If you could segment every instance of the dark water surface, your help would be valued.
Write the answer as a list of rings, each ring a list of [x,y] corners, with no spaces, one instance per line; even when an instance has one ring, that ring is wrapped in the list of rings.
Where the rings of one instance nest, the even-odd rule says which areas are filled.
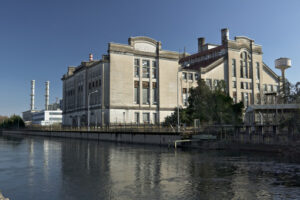
[[[154,146],[119,144],[104,142],[63,139],[40,138],[36,137],[17,138],[0,136],[0,189],[4,195],[12,200],[37,199],[41,200],[72,199],[88,200],[95,199],[122,199],[127,200],[134,199],[170,199],[175,200],[192,199],[300,199],[300,164],[276,155],[257,153],[248,153],[216,151],[177,150]]]

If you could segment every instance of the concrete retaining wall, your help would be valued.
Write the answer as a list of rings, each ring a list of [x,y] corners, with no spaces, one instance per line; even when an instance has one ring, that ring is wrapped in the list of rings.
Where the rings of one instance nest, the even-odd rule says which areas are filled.
[[[75,132],[53,131],[30,131],[24,130],[20,131],[16,130],[3,130],[3,135],[25,135],[38,136],[53,137],[70,138],[87,139],[105,141],[119,142],[130,143],[143,144],[162,145],[166,146],[173,145],[175,140],[181,139],[181,136],[177,134],[167,133],[162,133],[158,134],[152,133],[115,133],[93,132]]]

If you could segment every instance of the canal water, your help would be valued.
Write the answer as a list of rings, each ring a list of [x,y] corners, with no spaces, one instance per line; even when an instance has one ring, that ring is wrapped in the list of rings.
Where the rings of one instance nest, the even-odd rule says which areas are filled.
[[[0,136],[0,189],[3,195],[11,200],[38,199],[38,200],[77,199],[83,200],[102,199],[146,200],[163,199],[181,200],[188,199],[218,199],[300,199],[300,163],[288,158],[278,155],[255,153],[216,151],[184,150],[153,146],[136,145],[69,139],[61,139],[34,137],[10,137]]]

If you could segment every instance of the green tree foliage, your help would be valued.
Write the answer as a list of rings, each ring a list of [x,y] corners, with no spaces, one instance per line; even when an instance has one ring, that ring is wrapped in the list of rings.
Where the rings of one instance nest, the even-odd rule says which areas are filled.
[[[201,122],[204,122],[216,124],[238,124],[242,122],[242,114],[243,104],[241,103],[234,104],[232,99],[225,91],[225,85],[224,81],[219,82],[213,91],[207,86],[203,80],[198,80],[198,87],[190,89],[190,95],[188,101],[189,105],[186,109],[180,108],[180,122],[185,123],[189,125],[193,124],[194,119],[200,119]],[[168,125],[168,124],[175,125],[177,124],[177,109],[175,109],[175,112],[170,116],[165,119],[165,124]]]
[[[21,128],[25,127],[25,124],[23,120],[20,116],[14,115],[10,117],[5,119],[1,122],[0,123],[0,128]]]

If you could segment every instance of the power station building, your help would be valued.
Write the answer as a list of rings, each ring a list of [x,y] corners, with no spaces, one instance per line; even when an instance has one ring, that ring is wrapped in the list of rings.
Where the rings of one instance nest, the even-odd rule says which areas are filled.
[[[40,125],[44,126],[56,124],[62,124],[62,116],[61,103],[57,102],[52,104],[49,104],[49,90],[50,82],[48,81],[45,82],[45,109],[43,110],[37,110],[35,107],[35,80],[31,80],[31,97],[30,110],[23,112],[23,119],[27,125]]]
[[[254,104],[263,104],[266,102],[266,98],[265,94],[271,92],[279,92],[280,81],[280,77],[264,63],[262,57],[263,53],[260,45],[254,43],[254,40],[248,38],[243,36],[235,37],[234,41],[229,39],[229,29],[221,29],[221,39],[222,43],[219,45],[205,43],[205,38],[198,38],[198,53],[193,54],[180,59],[179,63],[181,64],[183,73],[183,79],[185,79],[186,74],[193,72],[199,73],[200,78],[204,80],[208,86],[213,90],[217,85],[220,80],[225,82],[227,93],[233,98],[235,103],[242,101],[245,107]],[[190,88],[187,84],[186,86],[187,90]]]
[[[246,106],[253,104],[263,104],[264,93],[279,90],[279,77],[262,61],[262,47],[247,37],[237,37],[233,40],[229,39],[229,29],[222,29],[221,34],[222,43],[220,45],[206,44],[204,38],[198,38],[198,52],[192,55],[164,50],[160,42],[147,37],[130,37],[127,44],[108,43],[108,55],[103,55],[101,60],[93,60],[93,55],[90,54],[89,61],[82,62],[78,67],[68,67],[68,72],[62,77],[63,85],[63,125],[72,126],[86,126],[89,121],[91,126],[125,123],[159,123],[164,121],[165,117],[171,114],[178,105],[185,107],[188,103],[189,89],[197,86],[197,82],[201,77],[213,89],[222,79],[226,84],[226,89],[235,102],[243,101]]]

